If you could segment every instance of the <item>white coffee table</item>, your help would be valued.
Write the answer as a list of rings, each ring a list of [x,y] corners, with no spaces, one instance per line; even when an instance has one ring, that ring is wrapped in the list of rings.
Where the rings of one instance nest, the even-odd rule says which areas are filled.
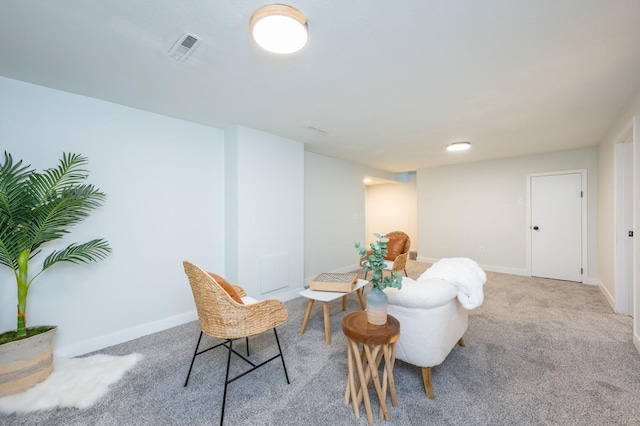
[[[356,291],[362,308],[364,311],[366,307],[363,295],[362,288],[369,282],[359,278],[351,292],[342,292],[322,291],[307,289],[303,290],[299,294],[309,299],[308,305],[306,310],[301,328],[299,334],[304,334],[310,315],[315,300],[323,302],[325,334],[325,340],[327,345],[330,345],[331,340],[330,329],[329,306],[329,302],[342,297],[342,311],[346,310],[346,296]]]

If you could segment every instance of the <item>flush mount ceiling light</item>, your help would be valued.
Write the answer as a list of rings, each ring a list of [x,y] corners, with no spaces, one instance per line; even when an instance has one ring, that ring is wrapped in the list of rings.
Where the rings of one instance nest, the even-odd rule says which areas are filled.
[[[462,142],[455,142],[447,145],[447,151],[461,151],[470,149],[471,145],[471,143],[466,141]]]
[[[297,52],[305,46],[308,40],[308,29],[306,17],[298,10],[290,6],[279,4],[273,4],[264,6],[255,11],[250,20],[250,31],[252,36],[256,43],[264,49],[273,53],[282,54],[287,54]]]

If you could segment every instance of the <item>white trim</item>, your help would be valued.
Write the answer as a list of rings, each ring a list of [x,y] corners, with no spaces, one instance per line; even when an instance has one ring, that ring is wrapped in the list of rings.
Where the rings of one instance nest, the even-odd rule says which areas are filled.
[[[588,285],[599,285],[600,282],[598,277],[588,277],[583,280],[583,284]]]
[[[304,286],[301,286],[296,288],[290,289],[287,292],[278,294],[277,296],[269,297],[264,297],[263,300],[269,298],[274,298],[284,302],[295,299],[295,298],[299,297],[299,292],[303,290],[304,290]]]
[[[589,273],[588,266],[588,218],[587,214],[588,210],[588,194],[587,169],[577,169],[575,170],[557,171],[553,172],[533,173],[527,175],[527,195],[526,218],[527,228],[525,229],[526,235],[526,247],[527,251],[526,258],[526,267],[528,272],[528,276],[532,276],[531,271],[531,258],[532,254],[531,239],[531,179],[535,177],[574,174],[581,173],[582,196],[581,211],[582,239],[581,243],[582,247],[581,254],[582,283],[587,284],[592,278],[587,278]]]
[[[55,347],[55,357],[74,357],[139,338],[154,333],[162,331],[190,322],[198,320],[197,311],[193,310],[185,313],[116,332],[99,336],[60,347]],[[305,289],[303,287],[299,287],[273,297],[284,302],[300,297],[299,292]]]
[[[530,276],[529,270],[524,269],[516,268],[492,265],[480,264],[478,265],[485,271],[501,273],[512,275],[521,276]],[[418,257],[416,261],[420,262],[432,264],[440,259],[422,257]]]
[[[598,287],[605,298],[609,304],[612,310],[615,312],[615,301],[613,297],[604,284],[598,279]]]
[[[122,343],[141,337],[187,323],[198,319],[196,310],[194,310],[189,312],[134,327],[80,341],[61,347],[56,347],[54,352],[56,357],[73,357]]]

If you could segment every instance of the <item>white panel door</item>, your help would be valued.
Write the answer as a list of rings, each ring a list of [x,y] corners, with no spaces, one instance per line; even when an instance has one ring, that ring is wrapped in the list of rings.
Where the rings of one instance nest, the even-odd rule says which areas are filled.
[[[532,276],[571,281],[582,282],[582,177],[581,173],[561,174],[530,177],[531,203],[531,272]]]
[[[616,143],[616,150],[616,290],[615,297],[616,313],[628,315],[633,315],[634,248],[632,235],[633,229],[634,208],[633,204],[634,190],[634,152],[630,134],[626,143]]]

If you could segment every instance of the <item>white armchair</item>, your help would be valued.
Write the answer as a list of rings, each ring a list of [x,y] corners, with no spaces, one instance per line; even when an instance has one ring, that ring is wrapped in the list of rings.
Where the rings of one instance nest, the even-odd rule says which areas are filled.
[[[416,281],[410,278],[403,277],[401,291],[390,287],[384,290],[389,299],[389,314],[395,317],[400,323],[400,338],[396,345],[396,358],[422,368],[423,383],[428,397],[434,399],[431,377],[431,367],[441,364],[456,345],[464,346],[463,336],[468,327],[468,311],[482,303],[482,286],[486,280],[486,276],[476,263],[468,259],[443,259],[435,264]],[[467,295],[460,292],[469,293],[469,287],[476,303],[469,305]],[[445,268],[453,266],[458,277],[445,273]],[[458,278],[462,278],[465,284],[461,286]],[[466,309],[459,301],[462,296]],[[446,280],[437,276],[448,278]]]

